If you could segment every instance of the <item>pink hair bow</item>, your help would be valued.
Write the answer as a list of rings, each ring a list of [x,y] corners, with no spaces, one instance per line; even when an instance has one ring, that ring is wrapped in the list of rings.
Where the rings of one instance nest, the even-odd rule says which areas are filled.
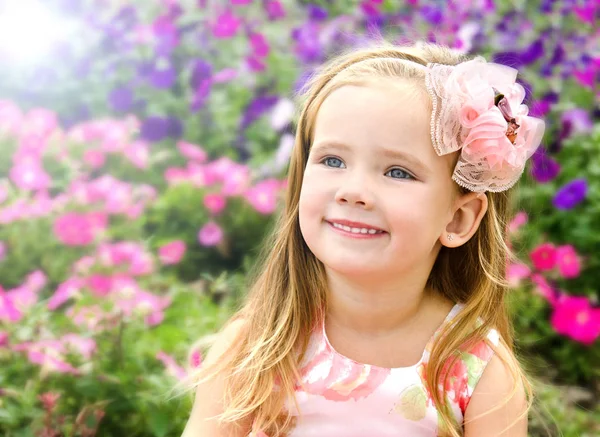
[[[482,56],[472,60],[453,66],[431,63],[427,65],[426,85],[433,102],[431,125],[431,136],[434,149],[439,156],[462,149],[460,156],[452,177],[458,184],[472,191],[481,192],[486,191],[499,192],[509,189],[519,180],[527,160],[539,146],[545,130],[544,120],[528,116],[528,107],[522,103],[525,96],[525,89],[516,82],[517,70],[500,64],[487,63]]]

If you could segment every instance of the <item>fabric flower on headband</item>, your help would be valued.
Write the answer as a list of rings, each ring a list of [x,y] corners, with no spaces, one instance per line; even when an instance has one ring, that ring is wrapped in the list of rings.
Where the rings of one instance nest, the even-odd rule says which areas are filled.
[[[528,116],[528,107],[522,103],[525,96],[525,89],[516,81],[518,70],[501,64],[489,63],[481,56],[472,60],[453,66],[431,63],[427,65],[426,85],[433,102],[431,125],[432,142],[436,153],[440,156],[462,149],[460,156],[452,177],[458,184],[472,191],[479,192],[489,191],[496,192],[507,190],[517,182],[523,172],[527,160],[539,146],[544,133],[545,125],[543,120]]]

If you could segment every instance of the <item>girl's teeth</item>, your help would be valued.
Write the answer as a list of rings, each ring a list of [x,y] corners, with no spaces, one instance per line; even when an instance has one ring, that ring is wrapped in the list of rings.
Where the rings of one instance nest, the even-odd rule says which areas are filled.
[[[337,228],[345,230],[347,232],[356,233],[367,234],[372,234],[381,233],[382,231],[375,230],[373,229],[359,228],[355,228],[338,224],[333,222],[333,226]]]

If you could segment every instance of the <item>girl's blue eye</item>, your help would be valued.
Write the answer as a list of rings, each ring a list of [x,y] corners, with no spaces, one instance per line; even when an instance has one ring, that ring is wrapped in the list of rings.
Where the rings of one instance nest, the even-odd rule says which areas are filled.
[[[329,167],[340,168],[343,163],[339,158],[331,157],[326,157],[322,162],[327,166]]]
[[[403,170],[399,168],[394,168],[385,173],[385,175],[391,174],[389,175],[393,178],[400,179],[414,179],[414,177],[410,174]]]

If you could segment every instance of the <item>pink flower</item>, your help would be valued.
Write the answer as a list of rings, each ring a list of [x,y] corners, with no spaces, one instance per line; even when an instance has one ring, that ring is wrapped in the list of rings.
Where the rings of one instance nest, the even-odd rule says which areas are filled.
[[[212,29],[213,35],[217,38],[230,38],[235,36],[242,22],[239,18],[234,15],[229,9],[217,17],[217,20],[215,24]]]
[[[186,247],[185,243],[181,240],[178,240],[171,242],[164,245],[159,248],[159,257],[162,263],[166,265],[179,263],[185,253]]]
[[[19,321],[23,317],[23,313],[19,310],[13,301],[11,296],[5,293],[0,285],[0,321],[8,322],[9,323]]]
[[[9,334],[5,331],[0,331],[0,347],[4,347],[8,345]]]
[[[108,275],[95,274],[87,277],[87,285],[95,296],[102,297],[107,296],[111,291],[113,287],[113,278]]]
[[[526,212],[522,211],[519,211],[511,221],[508,226],[510,234],[511,233],[515,233],[524,225],[528,222],[528,216]]]
[[[24,117],[19,107],[11,101],[0,100],[0,134],[5,133],[16,136],[20,132]]]
[[[58,118],[55,112],[43,108],[34,108],[26,114],[23,124],[23,129],[27,131],[27,133],[32,133],[42,137],[46,137],[53,133],[53,132],[58,126]]]
[[[30,273],[27,277],[25,281],[24,285],[31,290],[36,293],[40,291],[47,283],[47,277],[44,272],[40,270],[37,270]]]
[[[96,343],[94,339],[81,336],[77,334],[69,333],[60,338],[59,341],[63,344],[69,349],[80,354],[83,358],[87,360],[91,359],[97,348]]]
[[[202,355],[199,349],[194,349],[191,353],[189,359],[189,365],[193,368],[201,367],[200,366],[202,363]]]
[[[162,322],[164,316],[163,312],[170,304],[172,300],[168,297],[158,296],[142,290],[137,290],[133,296],[129,298],[120,299],[115,302],[116,306],[123,311],[125,315],[130,316],[136,315],[145,317],[144,322],[149,326],[154,326]]]
[[[90,149],[85,151],[83,157],[83,161],[91,167],[91,168],[96,169],[101,168],[105,163],[105,155],[102,151],[94,149]]]
[[[14,289],[9,290],[6,294],[18,310],[25,312],[37,303],[39,299],[36,291],[27,287],[25,284],[24,284]]]
[[[534,248],[530,255],[531,260],[535,268],[541,271],[547,271],[551,270],[555,267],[556,261],[556,250],[555,246],[551,243],[543,243]]]
[[[181,154],[188,159],[200,163],[204,163],[207,159],[208,155],[200,146],[190,143],[184,141],[180,141],[177,143],[177,147]]]
[[[71,298],[78,294],[80,290],[84,284],[82,280],[76,277],[72,277],[60,284],[56,291],[51,297],[48,301],[47,306],[52,311],[56,309]]]
[[[99,213],[82,214],[71,212],[63,215],[57,218],[54,223],[54,232],[59,241],[68,246],[84,246],[93,242],[98,233],[105,230],[107,225],[106,215]]]
[[[124,148],[124,154],[132,164],[138,168],[142,169],[146,169],[149,164],[150,152],[149,144],[143,141],[135,141]]]
[[[546,299],[551,305],[555,304],[557,299],[554,291],[552,287],[548,282],[545,277],[538,273],[531,274],[531,280],[535,287],[534,290],[535,292]]]
[[[160,360],[164,365],[166,369],[168,374],[178,379],[182,379],[186,376],[186,372],[184,368],[178,365],[174,359],[174,358],[162,351],[159,351],[156,355],[156,359]]]
[[[588,299],[584,297],[579,297],[563,296],[557,303],[551,318],[551,323],[556,332],[569,337],[577,341],[590,346],[600,335],[600,309],[592,308]]]
[[[527,278],[531,273],[531,269],[526,265],[522,263],[512,263],[507,266],[507,274],[506,272],[507,279],[511,287],[518,287],[523,279]]]
[[[215,83],[223,83],[228,82],[234,79],[237,75],[238,74],[236,69],[232,68],[224,68],[218,72],[213,76],[212,81]]]
[[[229,169],[222,176],[223,183],[221,192],[225,195],[230,196],[242,194],[249,184],[250,178],[250,170],[246,165],[233,163]]]
[[[51,183],[51,178],[45,171],[39,162],[25,162],[23,163],[17,164],[11,167],[9,175],[11,180],[20,188],[24,190],[43,190],[48,189]]]
[[[198,234],[198,240],[201,245],[206,246],[214,246],[220,243],[223,237],[223,232],[219,225],[212,221],[210,221],[203,226],[200,230]]]
[[[137,252],[131,260],[129,268],[128,273],[134,276],[141,276],[151,274],[154,270],[154,263],[153,259],[151,255],[145,252]]]
[[[38,396],[38,398],[42,403],[43,406],[45,410],[50,411],[54,410],[57,404],[58,399],[61,397],[61,394],[56,392],[45,392]]]
[[[286,15],[285,10],[283,6],[279,0],[268,0],[264,3],[264,7],[267,13],[270,20],[275,20],[280,18],[284,18]]]
[[[213,214],[218,214],[225,208],[226,204],[226,200],[224,196],[214,193],[216,194],[206,194],[204,198],[204,206]]]
[[[164,175],[165,180],[167,181],[169,185],[175,185],[184,182],[188,181],[188,174],[187,170],[182,168],[170,167],[165,170]]]
[[[558,247],[556,250],[556,261],[560,274],[565,278],[569,279],[578,277],[581,270],[581,264],[579,256],[572,245],[564,245]]]
[[[263,181],[246,191],[244,198],[259,212],[263,214],[271,214],[276,210],[278,193],[280,188],[280,182],[275,179],[268,179]]]
[[[263,34],[257,32],[252,34],[249,39],[249,43],[251,44],[253,51],[253,55],[260,57],[266,57],[270,51],[270,47],[268,41]]]

